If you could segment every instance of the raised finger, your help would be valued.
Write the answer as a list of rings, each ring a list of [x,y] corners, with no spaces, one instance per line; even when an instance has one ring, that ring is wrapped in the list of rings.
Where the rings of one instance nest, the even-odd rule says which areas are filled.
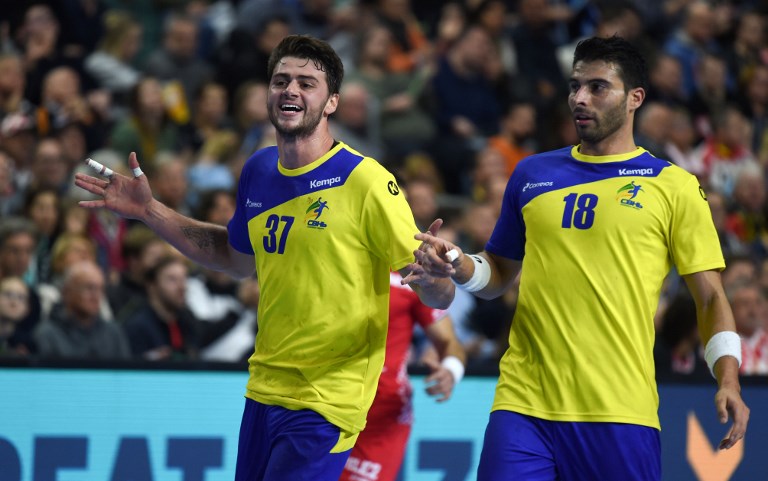
[[[90,158],[86,158],[85,163],[92,169],[100,175],[110,178],[115,174],[113,170],[106,166],[95,160]]]
[[[128,163],[129,167],[132,171],[135,178],[137,178],[143,175],[143,173],[141,169],[135,152],[131,152],[129,156]]]

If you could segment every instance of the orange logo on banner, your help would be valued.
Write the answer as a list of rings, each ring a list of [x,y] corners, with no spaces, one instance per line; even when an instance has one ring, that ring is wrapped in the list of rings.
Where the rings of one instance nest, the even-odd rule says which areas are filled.
[[[711,445],[707,436],[694,413],[690,412],[688,416],[687,429],[687,459],[699,481],[728,481],[743,459],[744,439],[728,450],[719,450]]]

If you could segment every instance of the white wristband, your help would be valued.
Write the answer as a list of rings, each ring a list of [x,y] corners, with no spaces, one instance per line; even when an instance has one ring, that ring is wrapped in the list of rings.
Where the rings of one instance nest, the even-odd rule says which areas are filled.
[[[474,262],[474,271],[471,278],[465,283],[459,283],[452,279],[455,285],[462,290],[469,292],[476,292],[481,290],[490,282],[491,272],[490,266],[487,260],[478,255],[473,255],[467,256]]]
[[[712,336],[706,345],[704,356],[711,373],[715,377],[714,368],[715,364],[722,356],[731,356],[737,359],[740,368],[742,362],[741,339],[737,333],[733,331],[720,331]]]
[[[465,369],[464,365],[458,357],[454,356],[447,356],[441,360],[441,365],[451,373],[454,379],[454,385],[458,384],[464,376]]]

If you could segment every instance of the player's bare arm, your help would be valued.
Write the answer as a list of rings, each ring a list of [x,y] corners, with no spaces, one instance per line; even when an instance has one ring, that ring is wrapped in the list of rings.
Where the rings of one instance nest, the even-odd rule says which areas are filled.
[[[706,346],[715,335],[720,333],[735,334],[735,325],[732,313],[722,286],[719,271],[705,271],[683,276],[694,298],[697,308],[698,325],[702,344]],[[714,362],[713,371],[719,387],[715,397],[715,405],[720,422],[725,424],[731,417],[733,424],[719,445],[719,449],[729,449],[745,436],[750,411],[742,399],[738,375],[739,365],[736,356],[724,355]]]
[[[94,209],[104,208],[126,218],[142,221],[155,232],[189,258],[206,267],[228,273],[234,277],[243,278],[252,275],[255,268],[253,257],[234,250],[228,242],[228,234],[225,227],[206,223],[184,216],[164,205],[153,197],[149,182],[141,170],[135,153],[131,153],[128,160],[129,167],[133,173],[132,178],[116,173],[96,162],[89,159],[89,165],[106,178],[99,178],[79,173],[75,176],[75,185],[97,196],[95,200],[81,201],[80,205],[85,208]]]
[[[427,385],[426,392],[431,396],[435,396],[438,402],[447,401],[451,397],[453,390],[463,376],[463,368],[466,363],[466,354],[463,347],[455,335],[451,318],[447,315],[428,327],[425,332],[436,351],[440,360],[434,359],[425,359],[425,363],[430,369],[430,375],[424,380]]]

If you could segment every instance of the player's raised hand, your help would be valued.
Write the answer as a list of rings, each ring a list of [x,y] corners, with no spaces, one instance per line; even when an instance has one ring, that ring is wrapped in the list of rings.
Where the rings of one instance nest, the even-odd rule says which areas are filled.
[[[435,359],[428,358],[423,360],[430,370],[430,375],[425,379],[426,391],[430,396],[436,396],[436,402],[442,402],[447,401],[451,396],[455,384],[455,380],[452,373]]]
[[[733,424],[724,438],[719,444],[719,449],[728,449],[732,447],[740,440],[744,437],[748,423],[750,411],[742,399],[738,391],[734,389],[724,387],[719,389],[715,396],[715,403],[720,422],[724,424],[728,421],[730,413]]]
[[[105,208],[123,217],[134,219],[143,220],[147,213],[148,206],[154,200],[148,180],[140,168],[135,152],[129,155],[128,164],[133,174],[132,178],[115,173],[110,169],[91,159],[87,159],[86,163],[104,178],[99,178],[80,173],[75,175],[75,185],[97,196],[96,200],[81,201],[78,205],[90,209]]]

